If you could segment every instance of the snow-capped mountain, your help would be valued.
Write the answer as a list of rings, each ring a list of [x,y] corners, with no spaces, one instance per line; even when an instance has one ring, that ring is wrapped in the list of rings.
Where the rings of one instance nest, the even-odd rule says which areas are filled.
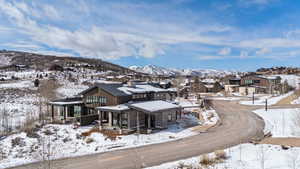
[[[182,75],[201,76],[223,76],[231,74],[237,74],[237,72],[235,71],[223,71],[211,69],[176,69],[166,68],[158,66],[152,65],[148,65],[144,66],[130,66],[129,68],[138,72],[140,72],[155,75],[169,75],[167,76],[176,75]]]

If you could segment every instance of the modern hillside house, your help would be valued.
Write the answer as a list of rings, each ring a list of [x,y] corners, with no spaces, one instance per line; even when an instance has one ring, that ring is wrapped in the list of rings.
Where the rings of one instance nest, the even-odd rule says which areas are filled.
[[[104,83],[98,83],[86,90],[81,92],[77,98],[69,98],[57,100],[50,102],[52,119],[55,121],[70,122],[80,122],[81,125],[88,125],[98,120],[100,127],[107,129],[112,129],[126,131],[135,130],[139,128],[153,129],[160,128],[166,128],[168,124],[176,122],[181,116],[181,107],[175,104],[171,103],[176,97],[176,92],[173,90],[163,89],[158,87],[154,84],[144,83],[135,83],[131,82],[127,84],[113,83],[108,84]]]
[[[252,75],[248,75],[241,78],[241,86],[242,91],[246,90],[245,95],[246,95],[249,93],[266,93],[270,94],[279,93],[283,93],[281,92],[282,88],[282,85],[280,76],[270,76]],[[253,88],[252,92],[247,91],[251,88]],[[239,93],[245,93],[243,92],[239,91],[241,92]]]

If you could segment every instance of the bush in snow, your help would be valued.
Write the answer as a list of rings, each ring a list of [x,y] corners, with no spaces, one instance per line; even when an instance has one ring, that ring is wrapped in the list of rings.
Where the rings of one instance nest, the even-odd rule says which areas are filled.
[[[63,142],[66,143],[67,142],[72,141],[72,139],[68,137],[67,137],[63,139]]]
[[[200,164],[204,166],[209,166],[215,164],[216,162],[215,158],[210,157],[209,155],[205,154],[206,155],[202,155],[200,158]]]
[[[11,140],[12,147],[18,146],[23,147],[26,145],[26,144],[23,138],[19,137],[17,137]]]
[[[40,135],[35,131],[37,130],[32,129],[31,130],[27,130],[26,133],[27,137],[32,138],[40,138]]]
[[[86,143],[89,144],[95,141],[94,140],[94,139],[89,137],[86,139]]]
[[[221,161],[226,160],[228,158],[225,151],[223,150],[216,150],[214,153],[216,157],[216,160]]]

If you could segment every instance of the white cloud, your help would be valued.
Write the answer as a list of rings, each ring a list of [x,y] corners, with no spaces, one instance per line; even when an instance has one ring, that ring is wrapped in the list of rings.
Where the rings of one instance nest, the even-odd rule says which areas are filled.
[[[227,47],[223,48],[217,53],[220,55],[229,55],[231,52],[231,48]]]
[[[221,59],[225,57],[214,55],[205,55],[203,56],[202,56],[197,57],[201,60],[212,60]]]
[[[256,54],[259,55],[263,55],[267,54],[271,52],[271,49],[267,48],[261,48],[260,50],[256,51]]]
[[[71,30],[67,28],[52,25],[44,21],[44,17],[50,18],[54,20],[61,19],[59,23],[66,21],[63,14],[64,10],[59,10],[50,5],[36,4],[33,2],[27,4],[19,1],[8,1],[0,0],[0,13],[4,14],[9,17],[13,27],[18,26],[18,32],[30,38],[28,44],[14,44],[16,48],[21,47],[34,48],[33,44],[41,44],[62,51],[71,51],[81,56],[98,57],[108,59],[117,59],[122,57],[133,56],[152,58],[160,55],[164,55],[169,46],[180,44],[197,44],[196,48],[205,46],[213,50],[213,52],[201,52],[209,55],[198,57],[204,59],[243,58],[250,57],[248,51],[255,52],[259,55],[272,55],[270,49],[295,47],[300,49],[300,40],[290,38],[294,32],[289,33],[287,38],[261,38],[245,39],[242,31],[238,30],[234,27],[219,24],[205,20],[205,24],[193,24],[193,22],[186,22],[184,17],[178,20],[177,16],[169,20],[158,20],[150,16],[146,16],[141,13],[133,11],[142,7],[146,10],[154,7],[145,6],[138,4],[135,6],[124,6],[120,4],[102,7],[101,6],[97,9],[100,20],[103,19],[105,24],[98,24],[88,23],[91,25],[80,24]],[[79,7],[75,10],[92,16],[95,12],[93,6],[88,6],[87,2],[82,0],[76,1],[68,0],[68,3]],[[250,3],[264,4],[271,0],[249,0]],[[240,49],[241,53],[236,56],[231,55],[233,49]],[[111,20],[107,21],[101,17],[109,14]],[[219,56],[214,56],[216,47],[222,49],[216,53]],[[44,22],[38,22],[41,18]],[[120,13],[117,9],[121,9]],[[84,4],[83,6],[77,4]],[[199,18],[194,20],[200,20]]]
[[[50,18],[55,20],[57,19],[61,19],[61,18],[58,12],[53,6],[49,5],[44,5],[43,8],[44,15]]]
[[[25,49],[41,49],[41,48],[40,46],[35,44],[31,44],[27,42],[24,42],[20,41],[22,42],[9,43],[5,43],[0,45],[5,46],[10,48]]]
[[[240,54],[240,58],[247,58],[249,54],[247,51],[241,51]]]
[[[11,31],[11,29],[7,27],[3,26],[0,25],[0,33],[3,32],[7,32]]]

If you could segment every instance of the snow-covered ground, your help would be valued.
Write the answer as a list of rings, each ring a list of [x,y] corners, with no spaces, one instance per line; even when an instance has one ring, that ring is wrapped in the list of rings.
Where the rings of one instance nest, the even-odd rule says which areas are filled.
[[[243,99],[240,97],[212,97],[214,98],[210,98],[214,100],[218,100],[231,101],[235,101]]]
[[[38,104],[39,102],[38,97],[37,99],[35,95],[29,95],[29,94],[19,98],[15,98],[14,100],[8,99],[0,103],[0,134],[3,129],[4,129],[3,124],[4,126],[8,125],[11,130],[17,129],[18,128],[22,126],[26,121],[27,120],[32,120],[37,118],[38,117],[39,109]],[[1,114],[5,112],[8,114]],[[6,116],[7,117],[2,117],[2,116]]]
[[[79,94],[79,92],[83,91],[89,88],[87,85],[82,85],[84,84],[79,83],[64,81],[60,81],[60,84],[63,85],[56,90],[56,91],[59,97],[72,97],[78,94]]]
[[[202,125],[204,126],[207,125],[213,125],[217,124],[220,119],[219,116],[215,110],[211,109],[212,110],[206,110],[201,112],[201,115],[203,119]]]
[[[267,112],[263,109],[255,110],[254,112],[263,118],[266,124],[265,129],[266,127],[266,131],[270,131],[274,137],[299,137],[300,135],[300,109],[294,108],[296,109],[269,109]]]
[[[70,125],[48,125],[39,130],[36,135],[28,135],[25,133],[14,134],[0,141],[0,146],[5,158],[0,161],[0,168],[4,168],[42,160],[42,141],[39,141],[36,137],[44,140],[45,146],[50,142],[51,158],[53,159],[78,156],[115,150],[120,149],[140,146],[165,142],[175,140],[186,137],[192,136],[197,134],[197,132],[192,131],[191,128],[185,128],[186,124],[191,122],[198,123],[200,122],[193,116],[184,116],[182,120],[177,123],[179,124],[170,125],[168,129],[151,134],[143,134],[137,135],[133,134],[124,136],[118,136],[115,140],[111,140],[102,134],[100,133],[93,133],[89,136],[83,137],[82,133],[90,130],[93,127],[80,127],[79,129],[75,129]],[[18,138],[18,145],[14,145],[14,144]]]
[[[287,169],[291,168],[292,169],[296,169],[300,167],[300,148],[291,148],[287,150],[282,149],[281,146],[267,145],[241,144],[243,145],[236,146],[232,148],[225,150],[228,159],[217,161],[211,166],[207,166],[201,165],[201,159],[203,159],[203,156],[199,156],[191,158],[173,162],[167,163],[157,166],[146,168],[149,169],[176,169],[184,165],[188,168],[198,169],[202,167],[209,169]],[[214,153],[210,153],[209,158],[213,160],[216,159],[216,155]]]
[[[291,104],[300,104],[300,97],[296,99],[291,102]]]
[[[277,75],[281,77],[282,81],[282,82],[287,81],[290,86],[297,88],[299,88],[300,80],[300,76],[296,75]]]
[[[210,166],[202,166],[203,168],[212,169],[257,169],[290,169],[288,168],[295,169],[300,167],[300,148],[292,147],[287,150],[283,150],[281,146],[271,145],[263,144],[265,145],[243,144],[225,150],[227,155],[227,159],[221,162],[217,162]],[[260,109],[253,112],[257,114],[263,118],[266,124],[265,132],[271,132],[274,137],[300,137],[300,109],[270,109],[266,112],[264,109]],[[146,168],[149,169],[176,169],[180,166],[186,166],[186,168],[202,168],[200,163],[203,156],[198,156],[192,158],[180,160],[178,161],[167,163],[157,166]],[[211,159],[215,159],[215,154],[210,152],[209,156]]]
[[[34,85],[33,81],[27,80],[23,80],[25,81],[18,81],[10,82],[6,82],[0,83],[0,89],[17,89],[15,88],[20,89],[29,88],[33,89],[34,87]]]
[[[276,96],[268,95],[260,96],[262,95],[257,96],[259,97],[255,96],[254,104],[253,104],[252,100],[250,101],[241,101],[240,104],[246,105],[265,105],[265,102],[267,98],[268,105],[273,105],[277,103],[281,100],[293,94],[294,92],[295,91],[290,91],[292,92],[286,93],[287,94]]]
[[[38,90],[34,86],[32,81],[28,80],[22,81],[16,81],[0,83],[0,91],[1,95],[0,102],[0,134],[5,128],[9,128],[13,130],[22,126],[26,120],[32,119],[37,117],[38,113],[38,98],[32,91]]]
[[[184,108],[199,107],[201,106],[197,103],[196,104],[196,100],[194,99],[188,99],[180,98],[176,98],[175,102],[179,103],[177,104]]]

